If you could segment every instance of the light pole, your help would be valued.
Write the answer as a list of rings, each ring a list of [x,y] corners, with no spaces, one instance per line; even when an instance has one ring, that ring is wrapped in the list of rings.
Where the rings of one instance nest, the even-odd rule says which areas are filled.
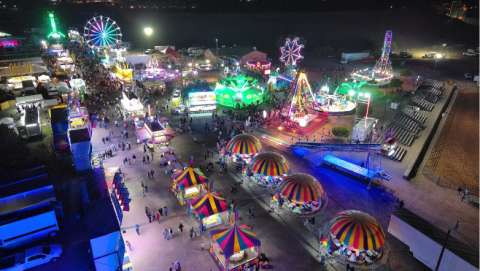
[[[218,58],[218,48],[219,50],[218,45],[218,40],[219,42],[218,38],[215,38],[216,48],[216,54]]]
[[[154,32],[153,28],[149,26],[145,26],[143,29],[144,35],[145,35],[147,39],[146,43],[149,45],[147,47],[151,46],[150,45],[150,38],[153,34]]]

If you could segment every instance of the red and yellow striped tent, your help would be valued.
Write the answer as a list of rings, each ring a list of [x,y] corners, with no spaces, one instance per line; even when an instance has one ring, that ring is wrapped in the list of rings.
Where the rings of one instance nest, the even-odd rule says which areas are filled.
[[[199,170],[201,169],[190,167],[188,167],[178,174],[174,176],[173,182],[173,186],[176,187],[183,185],[184,188],[186,188],[197,185],[206,184],[208,181],[207,177]]]
[[[289,168],[287,160],[281,155],[277,153],[273,152],[262,152],[264,153],[257,154],[254,158],[251,163],[251,169],[253,174],[257,174],[265,176],[282,176],[288,173]]]
[[[233,224],[232,226],[216,230],[211,230],[210,234],[212,241],[218,244],[227,259],[231,256],[243,250],[253,247],[260,247],[261,243],[259,239],[256,236],[256,234],[246,227]]]
[[[317,180],[316,178],[308,174],[300,173],[296,173],[286,177],[280,185],[279,190],[280,195],[287,200],[296,204],[301,204],[314,201],[323,204],[326,199],[326,194],[323,189],[323,188]]]
[[[200,198],[192,201],[191,205],[194,213],[202,219],[209,216],[226,211],[228,207],[226,200],[217,193],[213,192],[208,192]]]
[[[336,216],[331,222],[330,231],[331,238],[337,239],[342,245],[347,245],[350,249],[363,250],[369,250],[382,251],[385,241],[385,235],[382,228],[376,220],[375,218],[363,212],[356,210],[347,210],[339,213]]]
[[[226,148],[228,152],[232,154],[247,155],[253,155],[257,153],[261,150],[262,147],[260,141],[255,136],[247,134],[239,134],[231,139],[227,144]]]

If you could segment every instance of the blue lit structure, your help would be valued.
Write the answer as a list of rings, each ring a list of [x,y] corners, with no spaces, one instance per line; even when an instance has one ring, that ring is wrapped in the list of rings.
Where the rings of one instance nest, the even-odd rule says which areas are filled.
[[[74,107],[69,110],[69,122],[68,137],[70,148],[72,154],[72,158],[75,169],[78,172],[89,170],[92,168],[91,161],[92,152],[91,139],[92,131],[91,126],[86,108],[81,107],[77,107],[71,106]]]

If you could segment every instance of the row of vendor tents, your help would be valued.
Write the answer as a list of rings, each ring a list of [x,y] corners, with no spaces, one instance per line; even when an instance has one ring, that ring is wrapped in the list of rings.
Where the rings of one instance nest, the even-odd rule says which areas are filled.
[[[233,206],[229,206],[224,198],[218,193],[208,190],[208,178],[197,168],[190,166],[173,174],[172,179],[172,190],[182,205],[188,203],[188,208],[197,219],[207,228],[220,227],[211,231],[210,235],[212,242],[210,253],[224,271],[240,267],[257,266],[261,242],[246,225],[239,226],[236,220],[237,216]],[[232,138],[222,152],[234,161],[243,165],[243,173],[259,185],[271,187],[275,192],[271,202],[279,208],[283,208],[303,217],[310,217],[323,210],[327,202],[327,196],[319,181],[314,176],[303,173],[297,173],[289,174],[289,168],[288,161],[279,153],[262,151],[261,143],[255,136],[247,134],[241,134]],[[347,210],[339,213],[330,222],[327,234],[322,238],[320,250],[326,255],[334,257],[340,257],[346,261],[360,266],[373,264],[382,258],[385,244],[385,235],[381,226],[372,216],[357,210]]]

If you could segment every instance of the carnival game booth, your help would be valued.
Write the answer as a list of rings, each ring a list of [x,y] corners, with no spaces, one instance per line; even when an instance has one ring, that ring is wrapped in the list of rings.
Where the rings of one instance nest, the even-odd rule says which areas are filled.
[[[164,144],[168,142],[175,134],[173,130],[168,126],[155,119],[153,120],[146,120],[143,127],[136,129],[137,138],[139,142],[146,142],[150,144]]]
[[[256,155],[251,162],[249,168],[249,172],[252,176],[252,177],[259,185],[269,187],[274,187],[278,185],[287,175],[289,168],[287,160],[281,155],[277,153],[273,152],[263,152]]]
[[[259,84],[258,80],[252,77],[242,74],[233,76],[229,76],[221,80],[217,84],[215,88],[215,92],[216,96],[217,104],[230,108],[236,108],[240,109],[250,105],[255,105],[263,103],[266,92],[264,88]]]
[[[220,194],[213,192],[207,192],[206,194],[197,199],[192,200],[190,207],[195,217],[199,219],[201,224],[207,229],[223,224],[228,223],[228,205],[225,198],[221,197]]]
[[[200,169],[190,166],[185,168],[181,171],[173,175],[173,179],[171,188],[174,193],[179,201],[181,205],[184,205],[186,200],[196,199],[203,193],[207,191],[207,186],[208,180],[206,176],[200,170]]]
[[[231,139],[227,144],[226,147],[227,152],[229,153],[233,162],[242,163],[249,163],[253,156],[261,150],[262,146],[258,138],[252,135],[248,134],[239,134]]]
[[[216,97],[215,93],[207,82],[196,82],[191,84],[184,89],[184,93],[187,93],[188,97],[187,101],[187,105],[189,113],[211,112],[216,110]]]
[[[326,205],[327,197],[323,188],[316,178],[308,174],[302,173],[295,173],[284,178],[283,182],[279,185],[278,192],[273,196],[272,203],[277,205],[278,207],[287,209],[293,213],[304,216],[312,215],[319,212]]]
[[[211,243],[210,252],[213,258],[217,263],[221,271],[228,271],[233,270],[237,271],[246,270],[253,270],[251,268],[258,268],[261,242],[256,236],[257,235],[246,226],[241,226],[234,224],[231,226],[219,229],[215,229],[210,232]]]
[[[385,235],[383,230],[375,218],[363,212],[356,210],[347,210],[339,213],[331,220],[327,236],[321,241],[321,252],[341,259],[346,262],[360,266],[369,265],[378,261],[382,256],[384,252],[385,240]]]

